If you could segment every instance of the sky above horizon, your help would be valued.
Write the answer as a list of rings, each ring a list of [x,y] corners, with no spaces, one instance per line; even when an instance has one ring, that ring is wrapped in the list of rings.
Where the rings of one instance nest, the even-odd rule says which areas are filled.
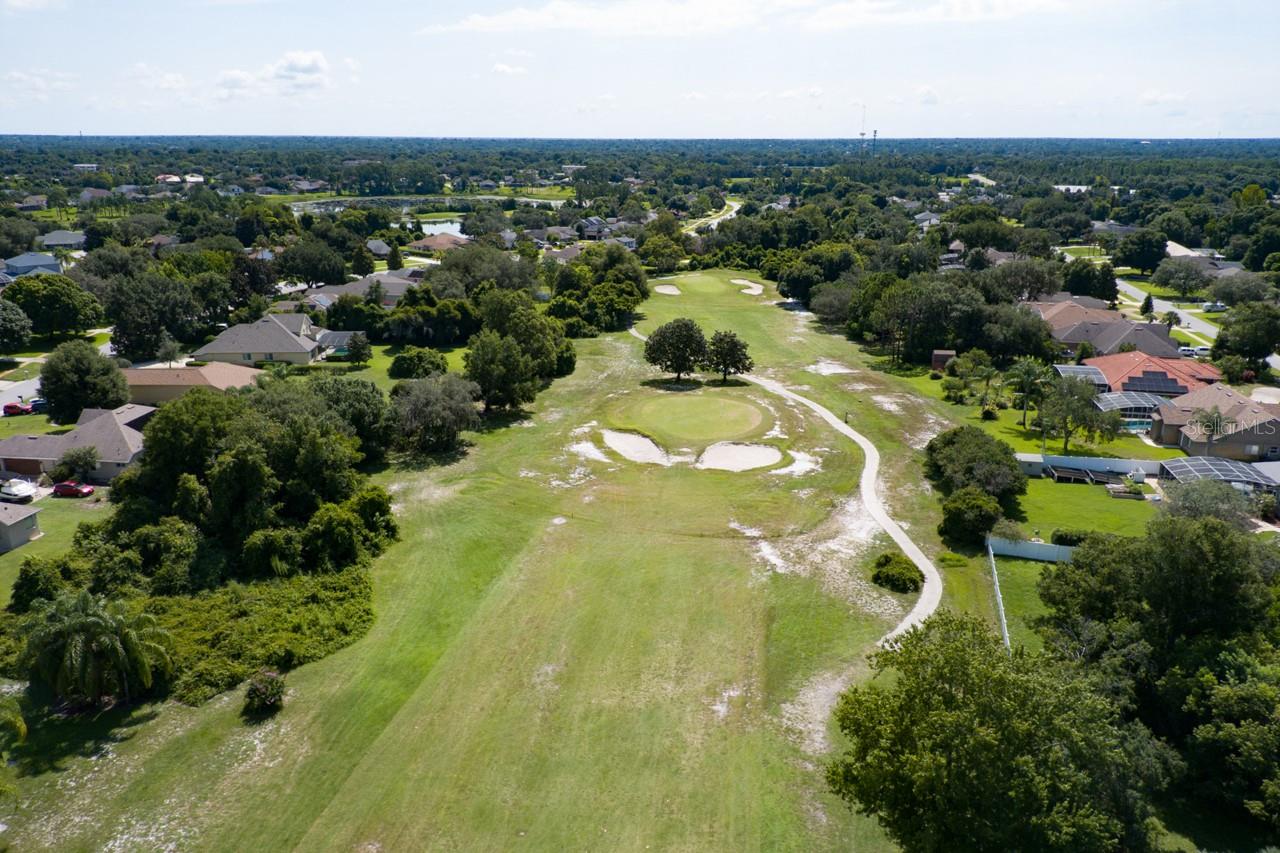
[[[882,137],[1280,137],[1280,110],[1272,93],[1280,67],[1272,42],[1280,9],[1272,0],[1115,0],[471,0],[464,3],[310,0],[0,0],[0,28],[7,46],[0,58],[0,133],[115,134],[290,134],[392,136],[760,138],[853,137],[877,129]]]

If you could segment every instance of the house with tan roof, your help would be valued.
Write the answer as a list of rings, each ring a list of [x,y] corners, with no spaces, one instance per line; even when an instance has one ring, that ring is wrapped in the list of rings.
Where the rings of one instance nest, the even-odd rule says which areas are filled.
[[[83,447],[94,447],[98,454],[99,463],[88,479],[95,482],[108,482],[136,461],[143,450],[143,427],[157,409],[146,405],[128,404],[116,409],[85,409],[73,429],[65,434],[19,435],[0,440],[0,472],[33,477],[51,471],[68,450]]]
[[[212,361],[203,365],[194,366],[141,368],[129,368],[122,371],[128,384],[131,402],[152,406],[178,398],[192,388],[204,387],[222,391],[251,386],[263,371],[248,366],[217,361]]]
[[[1217,384],[1204,387],[1172,400],[1171,405],[1159,408],[1152,415],[1151,438],[1161,444],[1179,446],[1191,456],[1209,456],[1245,461],[1273,460],[1280,459],[1280,406],[1258,402],[1228,386]],[[1218,434],[1212,435],[1197,421],[1201,414],[1215,411],[1221,416]]]
[[[1222,378],[1221,371],[1212,365],[1187,358],[1166,358],[1135,351],[1131,351],[1085,359],[1083,365],[1098,369],[1105,379],[1110,391],[1135,391],[1151,393],[1170,398],[1175,398],[1219,382]]]
[[[235,364],[250,365],[256,362],[268,362],[277,361],[298,364],[308,364],[318,359],[323,353],[324,348],[318,337],[324,330],[315,328],[305,314],[269,314],[254,322],[232,326],[219,334],[214,340],[195,351],[192,355],[194,360],[227,362]]]

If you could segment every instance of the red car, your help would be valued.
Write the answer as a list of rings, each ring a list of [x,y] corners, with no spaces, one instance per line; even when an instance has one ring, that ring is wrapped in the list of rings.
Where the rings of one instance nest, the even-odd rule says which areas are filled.
[[[73,481],[66,481],[56,484],[53,488],[53,495],[61,497],[87,497],[93,495],[95,491],[93,486]]]
[[[6,416],[27,415],[33,412],[32,406],[27,403],[20,403],[13,402],[3,405],[3,414]]]

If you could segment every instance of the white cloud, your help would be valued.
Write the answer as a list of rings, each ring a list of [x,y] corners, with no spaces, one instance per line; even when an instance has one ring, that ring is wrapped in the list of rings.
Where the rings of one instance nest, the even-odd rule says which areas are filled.
[[[688,91],[681,96],[684,100],[691,101],[703,101],[707,99],[707,96],[701,92],[697,91]]]
[[[430,25],[421,31],[428,34],[456,32],[483,33],[573,31],[616,36],[692,36],[723,32],[762,23],[770,4],[760,0],[616,0],[609,2],[586,0],[549,0],[540,5],[519,7],[492,13],[472,13],[452,23]]]
[[[51,94],[69,90],[75,77],[64,72],[57,72],[46,69],[32,69],[28,71],[8,71],[0,77],[3,84],[0,89],[6,96],[6,100],[10,102],[20,100],[47,101]]]
[[[808,28],[821,30],[840,29],[873,25],[930,24],[972,24],[1069,11],[1079,12],[1079,7],[1095,0],[843,0],[843,2],[817,3],[798,18]]]
[[[1186,101],[1186,95],[1179,93],[1152,89],[1144,92],[1140,97],[1140,101],[1146,106],[1167,105],[1181,103]]]
[[[509,48],[504,51],[504,54],[508,56],[527,59],[535,57],[535,54],[529,50],[517,48]]]
[[[237,69],[224,70],[217,77],[214,87],[215,96],[222,100],[240,97],[257,97],[267,95],[294,95],[317,91],[330,86],[329,64],[322,51],[289,51],[277,60],[256,71]]]
[[[936,105],[939,101],[939,97],[936,91],[932,88],[928,86],[921,86],[916,89],[916,99],[919,104],[924,105]]]
[[[358,72],[361,68],[361,63],[356,58],[348,56],[349,57],[344,57],[342,61],[344,66],[349,70],[353,72]]]
[[[140,62],[135,64],[129,75],[135,84],[144,88],[172,92],[178,92],[186,90],[188,86],[188,81],[182,73],[166,71]]]
[[[462,32],[485,34],[520,32],[575,31],[604,36],[639,36],[674,37],[718,34],[749,28],[835,30],[872,25],[981,23],[1079,10],[1081,6],[1100,5],[1104,0],[837,0],[833,3],[826,0],[546,0],[490,13],[471,13],[454,21],[429,25],[422,30],[423,34]]]
[[[491,71],[494,73],[508,75],[523,75],[527,73],[527,69],[521,66],[515,66],[500,62],[493,64]]]
[[[7,10],[18,11],[30,11],[57,8],[64,5],[63,0],[0,0],[0,6]]]

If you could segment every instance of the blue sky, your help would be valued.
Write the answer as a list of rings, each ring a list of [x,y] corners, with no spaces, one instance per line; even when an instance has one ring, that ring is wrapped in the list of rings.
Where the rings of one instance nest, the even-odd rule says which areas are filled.
[[[333,134],[428,136],[705,137],[849,137],[876,127],[882,136],[999,136],[1236,137],[1280,136],[1280,112],[1274,93],[1280,65],[1272,40],[1280,22],[1280,5],[1271,0],[674,0],[475,0],[447,3],[400,0],[108,0],[0,0],[0,132]]]

